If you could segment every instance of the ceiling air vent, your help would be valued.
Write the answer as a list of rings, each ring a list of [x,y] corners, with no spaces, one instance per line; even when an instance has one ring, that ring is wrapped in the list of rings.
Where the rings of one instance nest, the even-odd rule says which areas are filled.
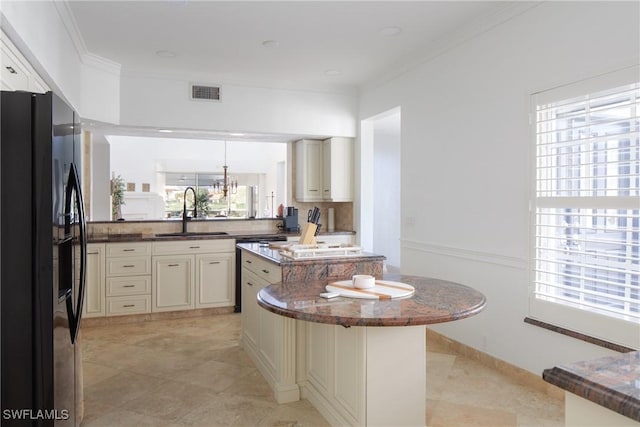
[[[191,86],[191,99],[200,100],[207,100],[220,101],[220,89],[219,87],[200,85],[195,85],[195,84]]]

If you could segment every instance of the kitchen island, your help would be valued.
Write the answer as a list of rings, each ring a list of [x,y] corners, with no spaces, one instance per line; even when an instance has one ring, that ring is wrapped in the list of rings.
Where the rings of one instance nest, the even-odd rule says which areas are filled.
[[[279,251],[264,247],[243,247],[243,270],[243,323],[242,344],[272,387],[277,402],[286,402],[306,398],[334,425],[425,425],[426,373],[426,325],[457,320],[478,314],[487,302],[482,294],[466,286],[446,281],[412,276],[382,275],[382,256],[370,254],[352,257],[306,260],[302,261],[283,258]],[[354,274],[378,273],[375,278],[411,284],[416,292],[410,297],[390,300],[358,299],[339,297],[327,300],[319,296],[329,283],[350,278]],[[270,277],[274,268],[281,268],[280,273]],[[288,276],[284,274],[285,268],[296,273]]]
[[[299,375],[305,370],[299,365],[304,359],[305,328],[303,323],[261,309],[257,304],[257,293],[265,287],[277,283],[308,283],[316,281],[341,280],[350,278],[355,274],[368,274],[378,278],[382,278],[384,256],[366,253],[351,257],[340,257],[298,260],[284,257],[274,245],[254,243],[243,243],[236,245],[241,251],[241,279],[242,325],[241,345],[258,368],[273,390],[275,399],[280,403],[299,401],[301,394]]]

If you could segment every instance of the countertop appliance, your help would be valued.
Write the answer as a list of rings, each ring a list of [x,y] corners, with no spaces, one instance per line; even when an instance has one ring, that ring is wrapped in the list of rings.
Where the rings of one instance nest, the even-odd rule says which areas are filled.
[[[286,208],[286,214],[283,220],[283,227],[285,231],[299,232],[298,209],[294,207],[290,206]]]
[[[78,379],[81,366],[78,341],[85,282],[86,228],[79,175],[81,141],[79,118],[67,104],[51,92],[44,94],[2,91],[1,96],[1,219],[1,383],[2,425],[67,426],[79,425],[82,415],[77,412],[77,404],[82,401],[82,383]]]

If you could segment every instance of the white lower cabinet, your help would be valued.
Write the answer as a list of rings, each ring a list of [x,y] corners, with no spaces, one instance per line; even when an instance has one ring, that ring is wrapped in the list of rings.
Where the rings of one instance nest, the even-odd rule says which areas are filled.
[[[152,301],[151,308],[152,312],[187,310],[196,308],[227,307],[235,305],[235,240],[229,239],[217,239],[215,240],[198,240],[154,242],[153,247]]]
[[[257,294],[262,287],[266,286],[266,283],[249,270],[243,267],[242,274],[241,294],[242,304],[242,339],[245,349],[249,346],[255,352],[257,352],[259,340],[259,311],[261,308],[257,306],[256,302],[257,298]]]
[[[110,315],[124,315],[146,313],[150,313],[151,299],[151,295],[125,295],[127,296],[113,297],[109,297],[107,300],[107,310]]]
[[[105,244],[95,243],[87,245],[87,263],[85,292],[83,306],[83,317],[87,318],[96,317],[101,317],[106,315],[105,304],[105,285],[106,281],[105,270]]]
[[[194,274],[194,260],[192,255],[162,255],[164,256],[153,256],[153,280],[152,293],[153,297],[152,306],[152,312],[192,309],[195,307],[194,298],[195,285]]]
[[[357,327],[345,328],[340,326],[308,322],[304,322],[306,339],[305,355],[306,361],[306,380],[303,385],[304,394],[325,416],[333,425],[365,425],[365,371],[366,367],[365,348],[365,329]]]
[[[235,304],[235,294],[234,290],[235,278],[235,252],[227,253],[196,255],[195,261],[196,265],[196,277],[195,277],[197,293],[195,303],[195,308],[203,308],[231,306]]]
[[[282,280],[282,268],[246,251],[242,251],[242,334],[241,338],[242,346],[258,368],[273,390],[275,399],[279,404],[300,400],[300,391],[296,379],[296,320],[277,315],[262,308],[257,304],[257,294],[263,287]]]
[[[106,256],[105,264],[106,274],[106,284],[104,292],[106,299],[106,315],[111,316],[150,313],[151,289],[151,242],[128,242],[126,243],[109,243],[105,244]]]

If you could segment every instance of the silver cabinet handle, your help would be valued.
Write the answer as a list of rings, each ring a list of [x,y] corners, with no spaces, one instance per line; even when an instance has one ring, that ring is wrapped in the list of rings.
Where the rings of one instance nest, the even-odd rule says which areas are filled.
[[[211,261],[213,262],[209,262],[209,264],[220,264],[220,261]]]
[[[255,285],[250,282],[245,282],[250,286],[254,286]]]
[[[12,74],[17,74],[16,70],[13,67],[9,66],[4,67]]]
[[[310,189],[307,191],[312,192],[316,192],[319,190],[315,189]]]
[[[135,249],[127,248],[128,249],[123,249],[123,252],[131,252],[135,251]]]
[[[123,285],[124,288],[131,288],[135,287],[135,285]]]
[[[199,246],[191,246],[188,248],[193,249],[198,249],[201,247]]]
[[[264,269],[262,270],[265,274],[269,274],[269,270]]]
[[[253,263],[252,262],[251,260],[246,260],[245,262],[249,264]]]
[[[133,304],[127,304],[123,305],[123,307],[135,307],[135,305]]]
[[[135,267],[135,265],[123,265],[123,268],[130,268]]]
[[[87,254],[92,255],[96,255],[100,253],[98,252],[87,252]]]
[[[179,264],[168,264],[169,267],[174,267],[179,266]]]

